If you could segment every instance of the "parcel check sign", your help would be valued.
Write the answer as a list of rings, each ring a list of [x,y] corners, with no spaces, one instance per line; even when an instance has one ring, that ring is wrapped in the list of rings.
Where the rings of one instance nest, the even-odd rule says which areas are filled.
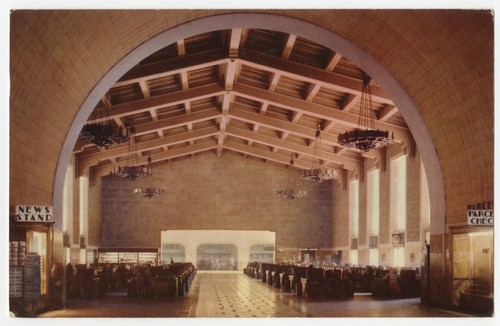
[[[489,225],[493,226],[494,224],[494,211],[492,210],[468,210],[467,213],[467,225]]]

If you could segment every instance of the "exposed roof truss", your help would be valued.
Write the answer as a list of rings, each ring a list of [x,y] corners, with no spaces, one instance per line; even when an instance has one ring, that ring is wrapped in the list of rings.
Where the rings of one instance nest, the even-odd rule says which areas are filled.
[[[311,168],[314,151],[316,125],[321,124],[323,157],[329,167],[359,172],[364,158],[376,159],[381,156],[376,149],[365,156],[359,151],[340,147],[337,143],[338,134],[357,127],[362,72],[358,67],[340,54],[296,35],[272,31],[240,28],[196,35],[169,45],[143,60],[121,78],[106,94],[96,107],[96,111],[106,108],[112,121],[119,126],[135,125],[136,155],[139,163],[145,163],[148,155],[158,164],[209,153],[219,156],[229,152],[266,162],[289,165],[290,155],[297,157],[294,165],[298,168]],[[94,177],[105,175],[129,157],[129,148],[127,144],[113,145],[106,149],[100,149],[90,143],[79,141],[74,148],[78,174],[90,174]],[[399,143],[411,143],[411,135],[406,124],[394,103],[377,84],[372,83],[372,92],[375,108],[377,128],[391,131]],[[94,121],[92,114],[88,122]]]

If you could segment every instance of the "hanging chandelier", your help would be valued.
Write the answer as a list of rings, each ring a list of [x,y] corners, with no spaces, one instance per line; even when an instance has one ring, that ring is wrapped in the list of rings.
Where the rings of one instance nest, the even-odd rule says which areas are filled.
[[[123,128],[115,125],[109,117],[107,108],[101,108],[103,109],[98,109],[93,113],[98,116],[95,123],[88,123],[84,125],[79,135],[78,139],[81,140],[89,141],[101,148],[107,148],[109,145],[123,143],[129,140],[129,136],[126,128]]]
[[[303,197],[307,196],[307,191],[303,190],[299,190],[293,189],[292,184],[291,169],[294,163],[293,154],[292,152],[291,156],[289,169],[288,174],[288,182],[287,189],[281,189],[277,191],[277,195],[282,198],[293,200]]]
[[[324,159],[323,160],[322,148],[320,124],[318,123],[316,132],[315,137],[315,142],[314,146],[313,159],[312,158],[313,165],[311,169],[301,170],[301,178],[305,180],[312,181],[318,183],[320,183],[326,180],[338,179],[338,170],[332,168],[328,168]]]
[[[166,192],[165,191],[164,189],[163,189],[151,187],[147,187],[143,188],[135,188],[132,192],[140,197],[141,197],[150,199],[159,195]]]
[[[375,116],[374,112],[370,84],[372,78],[363,72],[363,84],[361,92],[361,99],[358,123],[358,127],[350,131],[339,134],[338,139],[339,144],[344,147],[358,149],[366,153],[372,149],[385,147],[392,143],[393,139],[393,135],[389,136],[389,132],[380,130],[375,128]]]
[[[112,174],[119,177],[126,178],[130,180],[134,180],[151,176],[151,170],[149,166],[147,165],[142,165],[140,166],[121,166],[116,169],[112,170]]]
[[[129,164],[122,166],[117,167],[119,168],[114,168],[111,174],[119,177],[126,178],[130,180],[134,180],[143,178],[151,176],[152,172],[150,164],[151,162],[151,156],[149,155],[148,159],[147,164],[139,164],[137,155],[136,154],[135,133],[135,129],[132,125],[129,129],[130,138],[129,147],[129,151],[127,161]]]
[[[140,197],[150,199],[159,195],[166,192],[164,191],[166,190],[159,188],[153,187],[151,184],[151,179],[153,178],[145,178],[145,181],[138,181],[143,183],[143,185],[139,187],[134,188],[133,193]],[[149,171],[152,175],[151,161],[152,163],[151,155],[152,154],[148,153],[148,163]]]
[[[297,190],[289,189],[286,189],[282,190],[278,190],[277,193],[278,196],[286,199],[293,200],[303,197],[307,196],[307,192],[304,190]]]

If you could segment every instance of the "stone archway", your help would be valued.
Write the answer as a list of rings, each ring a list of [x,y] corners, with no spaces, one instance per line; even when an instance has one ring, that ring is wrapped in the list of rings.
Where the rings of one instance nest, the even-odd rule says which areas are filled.
[[[427,176],[430,201],[431,227],[431,234],[444,234],[445,222],[445,202],[444,187],[440,164],[431,136],[417,107],[409,96],[393,76],[382,66],[366,52],[350,41],[322,27],[297,19],[279,15],[258,13],[235,13],[207,17],[191,21],[165,31],[145,42],[126,55],[106,73],[85,99],[70,127],[64,142],[58,162],[54,183],[54,215],[56,219],[56,228],[61,228],[63,188],[66,171],[77,137],[86,120],[98,102],[112,85],[124,74],[140,61],[168,44],[173,43],[180,39],[210,31],[243,27],[273,30],[299,35],[330,48],[348,58],[373,77],[382,88],[393,98],[411,131],[420,152]]]

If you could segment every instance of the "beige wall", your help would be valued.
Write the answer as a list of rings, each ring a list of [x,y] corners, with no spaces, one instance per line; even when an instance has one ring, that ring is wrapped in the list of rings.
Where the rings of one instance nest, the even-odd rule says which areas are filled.
[[[407,191],[406,222],[405,239],[408,257],[410,253],[415,253],[415,261],[411,262],[407,256],[407,266],[419,267],[422,247],[425,240],[421,231],[421,221],[420,210],[421,206],[420,185],[420,156],[418,150],[413,153],[408,150],[403,150],[400,145],[394,144],[387,149],[385,163],[381,162],[377,164],[367,160],[364,176],[348,175],[347,182],[356,178],[360,179],[359,188],[359,265],[369,265],[367,221],[367,178],[366,173],[375,168],[379,169],[380,194],[379,203],[380,207],[379,234],[379,253],[381,265],[392,263],[391,252],[391,235],[394,230],[390,226],[390,160],[403,154],[407,156]],[[350,248],[349,227],[349,190],[348,186],[344,189],[343,183],[337,183],[333,190],[333,206],[332,210],[333,230],[333,250],[344,250],[343,257],[344,263],[348,263],[348,252]]]
[[[320,184],[304,181],[301,187],[308,191],[308,197],[291,200],[281,198],[276,195],[276,191],[287,186],[289,177],[288,170],[279,166],[241,157],[228,153],[218,158],[214,152],[186,160],[155,166],[150,180],[144,179],[133,181],[112,176],[103,178],[102,187],[102,206],[103,212],[101,245],[105,247],[160,247],[160,230],[201,230],[205,229],[234,230],[263,230],[276,231],[277,247],[331,247],[331,223],[330,215],[332,203],[330,181]],[[131,192],[136,185],[146,185],[148,181],[153,186],[165,188],[166,193],[158,197],[150,199],[139,198]],[[297,169],[291,171],[293,181],[299,180]]]
[[[89,196],[88,228],[89,232],[87,241],[89,246],[94,246],[99,247],[101,238],[102,216],[102,203],[101,180],[98,180],[95,185],[89,188],[88,198]]]

